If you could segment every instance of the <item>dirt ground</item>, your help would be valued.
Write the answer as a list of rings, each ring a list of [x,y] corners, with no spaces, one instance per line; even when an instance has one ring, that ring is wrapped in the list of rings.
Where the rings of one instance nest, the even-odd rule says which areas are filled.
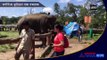
[[[96,41],[92,40],[82,40],[82,43],[80,43],[76,40],[78,39],[73,39],[68,41],[70,41],[70,46],[69,47],[65,49],[65,54],[63,55],[71,54],[79,51],[86,48],[91,45]],[[0,60],[14,60],[14,58],[15,50],[11,50],[13,51],[8,51],[5,53],[0,53]],[[34,50],[36,51],[35,54],[36,56],[34,57],[38,58],[39,58],[39,57],[41,53],[44,49],[42,48],[38,48]],[[21,56],[21,60],[23,60],[23,56]]]

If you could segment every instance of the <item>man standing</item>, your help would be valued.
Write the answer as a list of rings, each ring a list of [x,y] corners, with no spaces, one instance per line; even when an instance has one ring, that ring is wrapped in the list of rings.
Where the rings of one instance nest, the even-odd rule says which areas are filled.
[[[19,44],[18,43],[18,48],[17,48],[15,56],[15,60],[19,60],[19,59],[21,55],[22,54],[23,54],[24,60],[29,60],[29,56],[32,48],[32,43],[35,37],[35,33],[34,30],[30,29],[29,24],[29,23],[30,22],[26,21],[22,23],[22,26],[23,28],[20,35],[21,40]]]

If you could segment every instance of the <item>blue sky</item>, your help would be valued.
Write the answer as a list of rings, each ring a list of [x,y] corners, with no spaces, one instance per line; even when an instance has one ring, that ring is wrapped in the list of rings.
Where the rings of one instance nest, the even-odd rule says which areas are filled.
[[[62,7],[66,6],[67,3],[70,2],[76,5],[83,5],[84,4],[86,0],[0,0],[0,2],[11,1],[9,2],[14,1],[14,2],[19,1],[23,1],[21,2],[29,1],[27,2],[32,1],[37,1],[43,4],[45,7],[41,7],[37,8],[38,7],[32,8],[34,12],[35,13],[44,12],[42,11],[47,12],[49,12],[47,11],[51,12],[52,15],[54,13],[53,8],[54,3],[56,3],[56,2]],[[21,16],[26,15],[31,8],[31,7],[26,8],[28,7],[0,7],[0,16],[6,16],[10,17],[14,16],[18,17],[16,16]]]

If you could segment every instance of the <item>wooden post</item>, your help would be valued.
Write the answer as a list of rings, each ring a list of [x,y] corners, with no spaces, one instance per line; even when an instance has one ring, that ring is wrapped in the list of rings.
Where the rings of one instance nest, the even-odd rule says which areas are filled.
[[[46,39],[51,40],[49,39],[50,33],[47,33],[43,34],[35,34],[35,39],[38,38],[36,39],[42,41],[43,42],[42,45],[46,44],[46,40],[48,40]],[[33,48],[32,54],[31,52],[32,56],[31,59],[35,59],[35,45],[36,47],[35,42],[37,40],[34,40],[32,41],[33,45],[32,48],[33,46],[32,50]],[[50,42],[51,41],[48,41],[48,45]]]
[[[46,45],[50,45],[52,42],[50,38],[52,36],[48,35],[46,38],[46,42],[47,40]]]

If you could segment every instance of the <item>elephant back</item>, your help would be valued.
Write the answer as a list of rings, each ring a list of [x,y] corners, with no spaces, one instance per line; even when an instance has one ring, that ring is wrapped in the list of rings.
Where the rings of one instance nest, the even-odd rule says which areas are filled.
[[[30,25],[30,28],[33,29],[34,29],[35,33],[45,33],[49,31],[47,30],[51,28],[49,27],[53,27],[49,25],[54,25],[53,22],[57,21],[54,19],[53,18],[53,17],[48,16],[50,15],[44,14],[30,14],[32,15],[27,15],[22,17],[18,22],[17,24],[19,32],[22,30],[22,24],[24,21],[28,21]],[[54,20],[55,20],[56,21],[54,21]]]

